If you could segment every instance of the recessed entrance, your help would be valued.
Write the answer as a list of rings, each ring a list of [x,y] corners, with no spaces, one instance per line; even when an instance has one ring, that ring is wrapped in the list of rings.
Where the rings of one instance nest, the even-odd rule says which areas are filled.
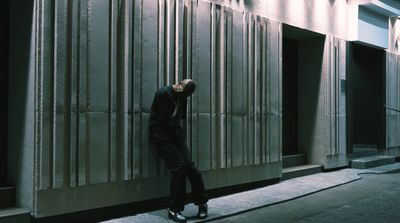
[[[384,97],[385,53],[382,49],[377,49],[357,43],[350,43],[349,66],[349,86],[347,106],[348,112],[348,133],[351,152],[355,153],[360,152],[366,152],[375,150],[385,147],[385,126]]]
[[[283,130],[282,137],[283,149],[282,151],[284,158],[298,156],[301,161],[288,166],[299,165],[307,163],[308,150],[312,142],[313,134],[315,134],[313,127],[315,123],[318,103],[319,91],[324,49],[325,36],[312,32],[287,25],[283,25],[283,34],[282,67],[283,79],[282,83],[283,95]]]

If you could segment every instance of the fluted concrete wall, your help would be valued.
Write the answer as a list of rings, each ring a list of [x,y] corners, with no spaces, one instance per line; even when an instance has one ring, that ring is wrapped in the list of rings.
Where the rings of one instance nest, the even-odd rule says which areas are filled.
[[[386,148],[390,150],[389,153],[395,155],[400,155],[400,113],[395,110],[400,110],[400,80],[399,76],[400,72],[400,57],[398,54],[394,54],[387,52],[386,55],[386,105],[393,109],[386,109],[386,132],[387,130],[386,139]]]
[[[193,160],[203,172],[207,188],[212,188],[279,177],[281,170],[281,24],[253,14],[202,1],[148,0],[127,1],[121,0],[53,1],[44,0],[35,2],[34,17],[36,22],[34,29],[35,69],[30,73],[34,87],[34,118],[28,127],[35,130],[35,143],[33,148],[35,156],[35,184],[34,215],[40,217],[167,196],[169,187],[167,170],[156,154],[148,140],[147,128],[150,108],[155,91],[163,85],[174,83],[181,78],[191,77],[198,83],[198,89],[189,102],[189,113],[186,121],[187,137]]]

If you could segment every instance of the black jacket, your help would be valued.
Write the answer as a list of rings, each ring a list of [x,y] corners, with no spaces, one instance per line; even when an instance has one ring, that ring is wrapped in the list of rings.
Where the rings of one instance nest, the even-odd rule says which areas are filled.
[[[173,90],[172,86],[170,85],[160,88],[155,94],[153,101],[149,123],[150,136],[152,140],[156,143],[171,142],[181,144],[185,142],[184,135],[184,131],[180,123],[180,119],[185,118],[186,114],[186,108],[187,98],[180,98]],[[181,115],[176,116],[172,117],[177,104],[179,97],[181,101],[180,111],[178,111]]]

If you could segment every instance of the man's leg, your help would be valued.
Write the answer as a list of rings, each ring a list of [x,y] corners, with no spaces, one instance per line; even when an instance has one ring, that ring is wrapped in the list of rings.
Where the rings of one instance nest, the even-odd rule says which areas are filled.
[[[207,203],[208,199],[205,193],[205,189],[203,179],[201,174],[195,166],[192,160],[191,161],[190,153],[188,148],[185,143],[180,143],[179,146],[179,150],[184,158],[185,159],[186,173],[187,176],[191,184],[193,200],[196,205],[199,205]]]
[[[205,193],[205,189],[203,179],[201,174],[196,167],[195,167],[193,162],[189,162],[186,166],[186,173],[191,184],[193,198],[195,205],[200,205],[204,204],[208,202],[208,199]]]
[[[156,145],[157,151],[161,158],[163,159],[171,173],[170,190],[170,209],[173,211],[183,211],[185,203],[186,175],[185,159],[180,152],[177,146],[171,143],[164,143]]]

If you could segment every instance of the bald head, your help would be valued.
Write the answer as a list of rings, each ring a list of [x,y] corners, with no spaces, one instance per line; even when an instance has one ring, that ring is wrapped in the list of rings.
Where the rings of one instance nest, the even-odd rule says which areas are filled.
[[[174,86],[175,91],[182,94],[183,96],[188,97],[192,95],[196,88],[196,85],[192,79],[184,79]]]

